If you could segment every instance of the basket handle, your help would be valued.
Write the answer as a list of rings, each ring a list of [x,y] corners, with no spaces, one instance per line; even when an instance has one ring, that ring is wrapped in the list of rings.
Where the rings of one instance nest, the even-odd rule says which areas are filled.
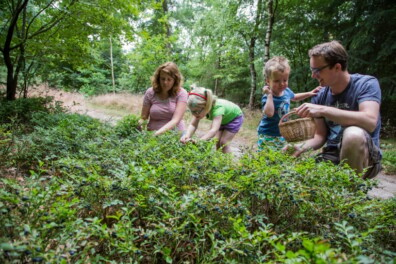
[[[295,109],[294,111],[291,111],[283,116],[281,118],[279,122],[279,125],[281,125],[284,119],[285,119],[291,115],[296,113]]]

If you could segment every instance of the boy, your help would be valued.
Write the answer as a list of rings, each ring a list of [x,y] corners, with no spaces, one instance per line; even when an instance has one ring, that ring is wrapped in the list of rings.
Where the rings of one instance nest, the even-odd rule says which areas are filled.
[[[321,87],[319,86],[310,92],[300,93],[294,94],[290,88],[288,88],[288,82],[290,71],[290,67],[287,59],[281,56],[276,56],[266,62],[263,72],[264,77],[265,76],[267,86],[263,86],[263,96],[261,101],[263,106],[263,117],[258,127],[258,148],[260,152],[263,148],[263,144],[274,149],[279,150],[285,145],[285,139],[281,136],[278,125],[281,117],[290,111],[290,101],[299,101],[308,98],[317,94]]]

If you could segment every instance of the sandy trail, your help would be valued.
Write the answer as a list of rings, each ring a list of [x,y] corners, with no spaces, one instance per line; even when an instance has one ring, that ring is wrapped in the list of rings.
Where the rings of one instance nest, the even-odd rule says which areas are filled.
[[[109,114],[107,112],[99,110],[92,107],[84,96],[80,94],[67,92],[54,89],[51,89],[47,87],[40,87],[40,89],[33,90],[31,94],[34,94],[42,96],[52,96],[55,100],[63,102],[63,106],[67,107],[70,111],[76,113],[83,114],[99,119],[103,121],[114,123],[123,117],[121,115]],[[373,179],[378,181],[378,186],[369,191],[368,195],[374,198],[388,199],[396,196],[396,175],[387,175],[381,172]],[[238,157],[241,152],[241,146],[245,145],[242,139],[241,139],[236,136],[232,144],[232,148]],[[138,109],[142,107],[139,105],[134,107]]]

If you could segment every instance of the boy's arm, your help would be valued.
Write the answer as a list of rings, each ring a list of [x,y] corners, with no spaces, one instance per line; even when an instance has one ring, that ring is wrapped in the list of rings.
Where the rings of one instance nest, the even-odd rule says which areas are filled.
[[[269,88],[268,86],[264,86],[262,90],[264,94],[267,94],[267,100],[264,106],[263,110],[263,114],[269,117],[272,117],[274,114],[275,110],[273,100],[273,96],[272,92]]]
[[[293,101],[300,101],[310,97],[314,96],[319,92],[322,87],[320,86],[317,87],[311,91],[310,92],[300,93],[296,93],[294,98],[290,100]]]

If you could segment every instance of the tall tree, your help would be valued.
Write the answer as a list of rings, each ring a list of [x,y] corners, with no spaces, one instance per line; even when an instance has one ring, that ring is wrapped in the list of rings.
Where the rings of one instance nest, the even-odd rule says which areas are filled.
[[[269,0],[267,4],[267,27],[264,42],[264,63],[268,61],[270,57],[270,47],[272,34],[274,22],[275,22],[275,16],[278,5],[278,1],[276,0]]]
[[[1,30],[7,33],[1,39],[0,51],[2,52],[4,62],[7,69],[7,83],[6,100],[15,100],[19,74],[25,62],[25,58],[26,46],[29,40],[48,32],[57,26],[64,17],[68,15],[68,11],[73,4],[78,0],[60,1],[53,0],[42,4],[41,1],[35,1],[25,0],[21,1],[13,0],[8,0],[8,18],[2,25]],[[29,7],[29,2],[34,2],[35,9]],[[55,13],[54,6],[57,6]]]

